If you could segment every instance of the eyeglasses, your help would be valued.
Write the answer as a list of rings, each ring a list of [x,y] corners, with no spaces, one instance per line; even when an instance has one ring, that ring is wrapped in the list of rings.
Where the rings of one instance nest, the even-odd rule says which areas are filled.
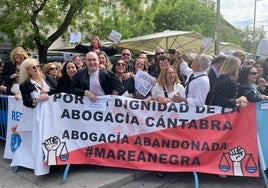
[[[141,63],[137,63],[137,66],[144,66],[146,64]]]
[[[130,56],[130,54],[126,53],[122,53],[122,56]]]
[[[251,72],[248,74],[254,75],[258,75],[258,72]]]
[[[167,59],[163,59],[165,60],[159,60],[159,62],[160,64],[169,62],[169,60]]]
[[[39,69],[41,67],[39,65],[35,65],[35,66],[30,67],[33,69]]]
[[[50,67],[50,70],[58,70],[58,68],[56,67]]]
[[[126,66],[125,63],[116,63],[116,66]]]
[[[162,55],[166,53],[164,52],[159,52],[155,53],[155,55]]]

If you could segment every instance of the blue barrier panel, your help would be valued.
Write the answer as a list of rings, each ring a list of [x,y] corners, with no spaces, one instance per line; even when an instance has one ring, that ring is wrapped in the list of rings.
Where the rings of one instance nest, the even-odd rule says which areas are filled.
[[[6,140],[7,124],[8,107],[8,97],[5,95],[0,95],[0,139],[2,140]]]

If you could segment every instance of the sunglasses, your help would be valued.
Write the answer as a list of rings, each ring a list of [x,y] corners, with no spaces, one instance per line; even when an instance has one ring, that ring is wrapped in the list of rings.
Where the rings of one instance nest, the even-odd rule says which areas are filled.
[[[166,53],[164,52],[158,52],[154,54],[158,55],[162,55]]]
[[[58,68],[56,67],[50,67],[50,70],[58,70]]]
[[[41,67],[39,65],[35,65],[35,66],[30,67],[33,69],[39,69]]]
[[[122,56],[129,56],[131,55],[127,53],[123,53]]]
[[[161,63],[166,63],[170,61],[171,60],[165,59],[163,60],[159,60],[159,63],[163,64]]]
[[[257,75],[259,73],[257,72],[250,72],[249,74],[253,75]]]
[[[116,63],[116,66],[125,66],[125,63]]]
[[[146,64],[140,63],[135,64],[138,66],[144,66]]]

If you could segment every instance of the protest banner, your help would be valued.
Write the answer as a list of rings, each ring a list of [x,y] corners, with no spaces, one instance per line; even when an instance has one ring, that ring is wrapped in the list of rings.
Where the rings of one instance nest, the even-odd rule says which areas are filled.
[[[189,171],[239,176],[258,176],[258,160],[256,114],[255,103],[250,103],[247,108],[235,111],[215,106],[208,106],[196,107],[181,103],[160,104],[156,102],[146,103],[141,100],[132,99],[120,96],[106,96],[97,98],[106,102],[98,103],[103,106],[97,110],[89,109],[85,102],[87,98],[66,94],[56,94],[43,104],[43,121],[43,150],[46,164],[51,165],[76,164],[88,164],[135,169],[155,171],[159,170],[172,172]]]

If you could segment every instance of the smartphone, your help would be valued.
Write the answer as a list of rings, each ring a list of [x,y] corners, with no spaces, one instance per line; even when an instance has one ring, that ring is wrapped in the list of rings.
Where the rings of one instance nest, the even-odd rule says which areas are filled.
[[[174,49],[168,49],[168,54],[175,54],[176,52],[176,50]]]

